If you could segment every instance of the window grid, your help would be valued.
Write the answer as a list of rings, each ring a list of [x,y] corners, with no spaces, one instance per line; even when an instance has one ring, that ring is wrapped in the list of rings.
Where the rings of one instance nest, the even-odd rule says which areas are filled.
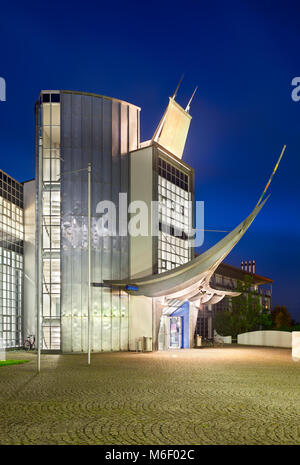
[[[160,158],[158,160],[158,174],[162,177],[169,181],[173,184],[187,191],[189,190],[188,175],[176,168],[172,165],[168,163],[164,160]]]
[[[60,350],[61,346],[61,322],[60,299],[61,287],[60,264],[60,149],[60,107],[58,94],[43,94],[40,109],[40,138],[39,142],[40,152],[40,160],[42,163],[43,183],[42,194],[42,254],[43,258],[42,315],[42,348],[48,350]]]
[[[23,297],[23,241],[24,237],[23,212],[23,186],[8,176],[4,172],[0,171],[0,338],[2,341],[3,347],[8,348],[18,347],[22,345],[22,319]]]
[[[158,273],[168,270],[170,270],[187,262],[191,259],[191,249],[189,245],[188,236],[192,228],[192,195],[189,191],[189,179],[187,175],[163,160],[159,158],[158,169],[159,173],[158,180],[159,223],[158,250]]]

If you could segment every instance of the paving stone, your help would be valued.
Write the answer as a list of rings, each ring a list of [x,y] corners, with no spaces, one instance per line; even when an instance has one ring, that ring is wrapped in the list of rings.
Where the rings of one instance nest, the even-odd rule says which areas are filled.
[[[300,363],[292,362],[290,349],[236,347],[230,346],[222,348],[211,348],[153,353],[110,353],[92,354],[92,364],[88,368],[86,355],[42,355],[42,372],[36,375],[36,357],[35,353],[8,352],[8,359],[31,359],[29,364],[0,367],[0,444],[212,444],[300,444]]]

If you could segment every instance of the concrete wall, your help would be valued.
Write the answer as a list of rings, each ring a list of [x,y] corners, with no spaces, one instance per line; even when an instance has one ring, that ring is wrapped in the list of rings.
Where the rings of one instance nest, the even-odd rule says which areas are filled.
[[[152,299],[153,305],[153,315],[152,332],[153,336],[152,337],[152,346],[154,351],[159,349],[158,348],[158,338],[159,334],[160,322],[162,316],[163,308],[158,297],[158,299],[153,298],[155,299]]]
[[[292,334],[292,357],[293,361],[300,361],[300,331],[293,331]]]
[[[36,295],[35,272],[35,230],[36,226],[35,219],[35,180],[34,180],[24,183],[24,315],[23,324],[24,338],[30,334],[36,334]]]
[[[198,310],[192,302],[190,302],[189,305],[189,347],[192,348],[194,347],[195,330],[197,321],[198,311]]]
[[[136,340],[141,337],[153,337],[152,328],[152,298],[147,297],[143,296],[130,296],[129,305],[129,350],[136,350]]]
[[[279,331],[273,330],[269,331],[256,331],[240,334],[237,339],[238,344],[247,345],[264,346],[277,347],[292,348],[292,332]]]

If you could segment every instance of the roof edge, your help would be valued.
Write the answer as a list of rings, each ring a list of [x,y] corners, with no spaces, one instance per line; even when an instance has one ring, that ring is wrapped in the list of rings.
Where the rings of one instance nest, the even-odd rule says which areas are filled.
[[[243,270],[240,268],[230,264],[223,262],[221,262],[219,266],[216,270],[215,273],[219,272],[218,271],[218,268],[224,266],[229,268],[233,270],[241,272],[244,276],[247,275],[252,276],[259,281],[265,281],[265,283],[272,283],[275,281],[270,278],[262,276],[258,274]]]
[[[111,97],[103,95],[90,92],[77,91],[67,90],[60,90],[59,92],[61,93],[79,95],[90,96],[98,98],[103,98],[112,101],[116,101],[116,102],[125,104],[135,108],[141,111],[141,107],[138,106],[124,100],[113,97]],[[40,92],[44,92],[46,91],[42,91]]]

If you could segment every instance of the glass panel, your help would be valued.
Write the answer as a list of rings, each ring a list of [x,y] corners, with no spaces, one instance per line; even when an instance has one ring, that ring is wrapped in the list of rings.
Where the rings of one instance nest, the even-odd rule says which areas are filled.
[[[51,144],[52,148],[58,148],[60,145],[60,127],[54,126],[52,126],[52,137]]]
[[[60,126],[60,104],[58,104],[52,103],[52,125]]]
[[[50,317],[50,294],[43,294],[43,317]]]
[[[52,159],[51,164],[51,179],[54,181],[59,181],[60,173],[60,160],[56,158],[57,159]]]
[[[51,178],[51,173],[50,169],[51,165],[50,164],[50,160],[49,158],[45,158],[43,161],[43,180],[45,181],[49,181]]]
[[[47,127],[43,127],[43,148],[47,148],[46,149],[51,147],[50,142],[50,126],[45,126]]]
[[[50,126],[51,122],[50,121],[50,103],[46,103],[42,106],[43,124],[45,126]]]

